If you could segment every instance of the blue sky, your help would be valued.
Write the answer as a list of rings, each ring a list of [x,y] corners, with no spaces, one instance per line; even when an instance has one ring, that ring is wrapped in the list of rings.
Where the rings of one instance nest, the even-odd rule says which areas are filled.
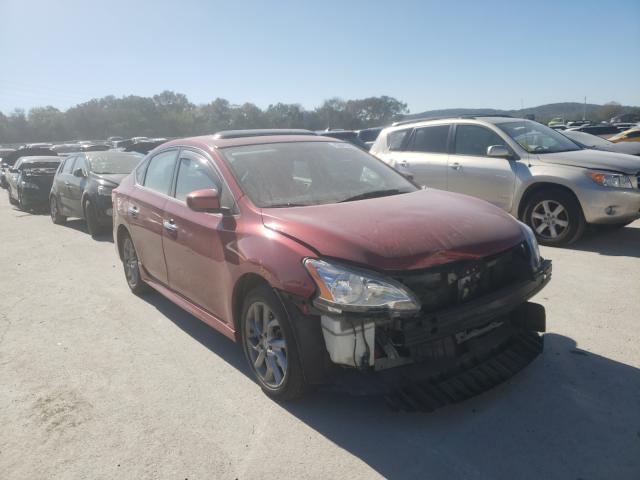
[[[253,102],[262,107],[275,102],[299,103],[311,109],[329,97],[356,98],[387,94],[407,102],[412,112],[451,107],[516,108],[563,101],[582,101],[585,94],[589,103],[613,101],[640,106],[640,0],[512,1],[366,1],[362,0],[322,1],[240,1],[0,0],[0,112],[48,104],[63,109],[98,96],[135,94],[149,96],[166,89],[185,93],[194,103],[205,103],[221,96],[234,103]]]

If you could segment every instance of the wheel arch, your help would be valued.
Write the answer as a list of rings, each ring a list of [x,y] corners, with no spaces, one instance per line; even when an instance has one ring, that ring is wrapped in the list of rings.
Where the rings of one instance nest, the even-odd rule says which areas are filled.
[[[123,259],[123,244],[125,236],[131,237],[130,233],[126,226],[121,223],[118,227],[116,237],[116,243],[119,256],[121,262]]]
[[[232,295],[232,317],[234,328],[237,337],[239,338],[240,326],[240,318],[244,299],[247,293],[258,286],[263,285],[273,288],[271,284],[262,276],[256,273],[250,272],[242,275],[235,283]]]
[[[582,211],[582,206],[578,197],[572,189],[565,185],[551,181],[542,181],[529,185],[522,195],[518,204],[517,217],[519,220],[523,220],[524,215],[527,203],[532,196],[539,192],[546,190],[564,191],[573,197]]]

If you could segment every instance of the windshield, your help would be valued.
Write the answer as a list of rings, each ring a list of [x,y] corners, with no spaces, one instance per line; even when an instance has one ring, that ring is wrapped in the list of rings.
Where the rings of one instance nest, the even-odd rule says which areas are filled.
[[[562,134],[548,127],[533,121],[525,120],[511,122],[499,123],[495,125],[507,134],[529,153],[536,153],[541,154],[562,152],[580,150],[580,147]]]
[[[243,191],[256,206],[265,208],[272,207],[305,206],[334,203],[411,192],[417,190],[415,186],[385,164],[351,144],[339,142],[292,142],[255,145],[227,148],[220,150]]]
[[[140,156],[121,152],[105,152],[101,154],[88,155],[88,159],[90,164],[90,169],[93,173],[100,174],[128,174],[135,168],[140,161]]]
[[[583,132],[577,131],[564,131],[563,134],[568,137],[572,140],[582,145],[590,147],[597,146],[607,146],[613,143],[598,136]]]

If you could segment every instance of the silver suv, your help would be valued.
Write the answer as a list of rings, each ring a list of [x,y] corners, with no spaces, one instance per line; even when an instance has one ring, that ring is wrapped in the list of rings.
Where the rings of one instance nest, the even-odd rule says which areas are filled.
[[[630,155],[584,149],[566,137],[550,128],[534,121],[514,118],[484,116],[399,122],[381,132],[371,149],[372,153],[398,170],[411,172],[416,183],[428,187],[462,193],[483,199],[500,207],[526,223],[533,229],[540,243],[550,245],[568,244],[580,238],[588,224],[623,226],[640,217],[640,159]]]

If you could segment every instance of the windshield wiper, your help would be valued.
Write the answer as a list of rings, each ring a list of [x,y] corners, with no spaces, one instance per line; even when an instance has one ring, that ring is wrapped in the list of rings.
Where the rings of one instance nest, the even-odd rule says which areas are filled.
[[[388,196],[403,193],[408,193],[397,189],[388,189],[384,190],[376,190],[362,193],[345,199],[340,201],[340,203],[359,200],[373,198]]]

